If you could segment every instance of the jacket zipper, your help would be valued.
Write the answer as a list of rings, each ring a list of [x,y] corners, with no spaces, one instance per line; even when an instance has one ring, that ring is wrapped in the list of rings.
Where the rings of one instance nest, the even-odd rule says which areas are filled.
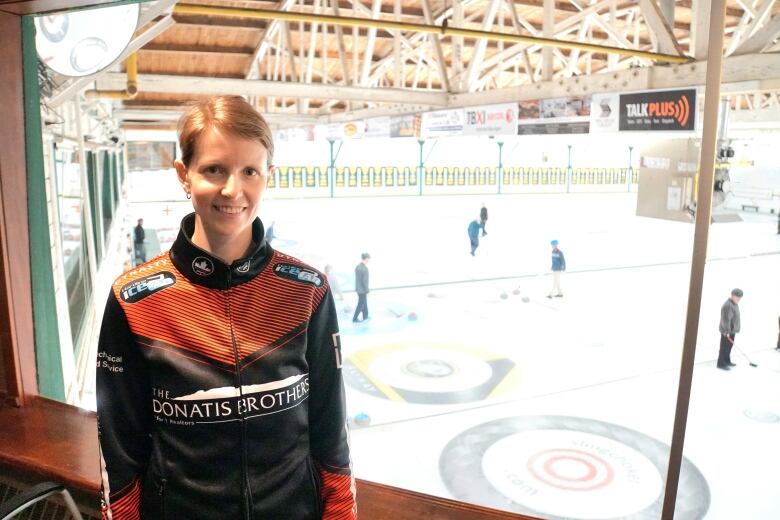
[[[251,495],[248,479],[248,465],[246,447],[246,423],[243,417],[240,417],[241,439],[242,473],[242,508],[244,512],[244,519],[249,520],[252,518]],[[228,287],[226,294],[229,328],[230,328],[231,340],[235,363],[235,380],[239,390],[239,400],[243,399],[240,359],[233,325],[232,312],[230,302],[230,295],[232,287],[232,271],[228,270]]]

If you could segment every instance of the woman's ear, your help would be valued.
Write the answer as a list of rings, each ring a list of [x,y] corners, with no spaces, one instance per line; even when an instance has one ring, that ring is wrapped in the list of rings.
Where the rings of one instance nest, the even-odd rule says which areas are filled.
[[[174,166],[176,170],[177,176],[180,183],[186,192],[189,192],[189,181],[187,177],[187,168],[182,161],[178,159],[174,161]]]

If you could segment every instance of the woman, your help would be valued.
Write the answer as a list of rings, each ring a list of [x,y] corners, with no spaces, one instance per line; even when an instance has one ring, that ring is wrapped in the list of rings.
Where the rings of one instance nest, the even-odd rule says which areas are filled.
[[[114,284],[105,311],[98,350],[97,405],[101,453],[103,518],[184,519],[356,519],[355,496],[348,449],[337,316],[329,287],[323,274],[293,258],[274,251],[264,239],[263,224],[256,216],[272,165],[273,146],[270,129],[264,119],[241,97],[216,97],[193,106],[179,121],[180,160],[174,161],[178,178],[195,211],[184,218],[171,250],[121,276]]]

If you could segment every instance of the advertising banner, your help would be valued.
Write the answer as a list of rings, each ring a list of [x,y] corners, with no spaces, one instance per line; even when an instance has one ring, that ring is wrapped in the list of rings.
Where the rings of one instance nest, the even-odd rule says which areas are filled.
[[[365,129],[365,123],[362,121],[352,121],[344,123],[332,123],[320,125],[316,125],[315,130],[315,135],[318,140],[334,140],[357,139],[363,136]]]
[[[589,127],[591,104],[590,96],[582,97],[565,97],[525,101],[518,103],[518,117],[517,134],[522,135],[559,134],[571,134],[588,133]]]
[[[362,138],[365,132],[365,121],[350,121],[342,124],[342,133],[345,139],[357,139]]]
[[[611,133],[619,131],[620,109],[620,94],[616,93],[607,93],[605,94],[592,94],[591,101],[590,133]]]
[[[442,110],[423,113],[421,125],[421,137],[424,139],[450,136],[463,135],[465,112],[463,108],[458,109]]]
[[[391,118],[387,115],[382,117],[370,118],[365,121],[365,130],[364,137],[369,138],[373,138],[390,137],[391,133]]]
[[[315,136],[317,140],[333,140],[335,141],[344,139],[343,126],[341,123],[332,123],[328,124],[319,124],[315,126]]]
[[[682,90],[650,91],[626,94],[609,93],[609,94],[593,94],[590,124],[590,133],[612,133],[622,131],[677,131],[690,132],[695,131],[697,115],[696,110],[696,89],[684,89]]]
[[[677,90],[651,91],[620,95],[620,104],[619,131],[694,131],[696,118],[696,89],[691,89]]]
[[[390,137],[419,137],[419,115],[404,115],[402,116],[392,116],[390,119]]]
[[[516,135],[517,114],[518,106],[514,103],[508,104],[501,104],[484,106],[470,107],[465,108],[465,119],[463,131],[464,135]]]
[[[276,130],[274,133],[274,139],[279,141],[290,142],[313,141],[315,136],[315,129],[314,125],[305,125],[307,126],[300,127],[288,128]]]

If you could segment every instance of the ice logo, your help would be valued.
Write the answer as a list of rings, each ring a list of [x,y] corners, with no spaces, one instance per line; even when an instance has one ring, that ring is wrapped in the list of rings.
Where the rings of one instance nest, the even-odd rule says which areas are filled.
[[[277,264],[274,269],[275,274],[288,279],[314,285],[315,287],[319,287],[323,285],[323,280],[319,277],[318,273],[307,270],[291,264]]]
[[[193,260],[192,264],[192,268],[195,273],[200,276],[209,276],[214,272],[214,268],[213,264],[211,260],[205,257],[198,257]]]
[[[312,283],[318,287],[322,285],[322,281],[317,274],[307,271],[300,271],[298,275],[298,279],[302,281],[306,281]]]
[[[151,279],[147,283],[147,290],[153,291],[166,286],[173,284],[174,280],[165,276],[164,274],[161,274]]]
[[[157,291],[172,285],[176,282],[175,276],[167,270],[158,274],[149,276],[132,281],[121,288],[120,293],[122,300],[128,303],[135,303]]]

